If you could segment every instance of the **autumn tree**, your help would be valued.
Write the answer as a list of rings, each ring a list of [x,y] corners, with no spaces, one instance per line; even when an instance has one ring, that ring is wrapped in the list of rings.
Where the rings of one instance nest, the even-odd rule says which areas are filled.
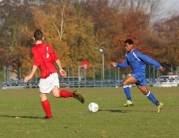
[[[179,16],[172,16],[172,17],[167,19],[162,22],[158,22],[154,25],[156,34],[156,36],[158,36],[163,43],[162,48],[163,53],[162,60],[166,65],[166,67],[170,68],[170,66],[175,66],[174,70],[178,70],[177,68],[179,64]]]
[[[45,42],[51,44],[59,56],[60,59],[64,68],[76,68],[77,73],[77,67],[81,65],[81,61],[88,60],[91,64],[91,66],[101,68],[101,55],[99,51],[100,47],[106,49],[105,58],[105,68],[109,66],[110,60],[121,61],[124,59],[125,52],[123,46],[124,39],[130,38],[134,40],[135,48],[144,53],[156,59],[165,64],[178,65],[178,59],[177,54],[178,48],[178,17],[174,16],[170,19],[164,21],[160,21],[154,25],[155,14],[160,4],[160,0],[156,1],[150,0],[62,0],[58,1],[54,0],[40,0],[36,1],[30,0],[26,0],[22,1],[18,0],[2,0],[0,3],[0,31],[0,47],[4,50],[8,51],[8,57],[11,62],[10,64],[16,70],[21,67],[23,74],[28,72],[32,65],[31,47],[34,45],[32,38],[34,30],[37,28],[41,29],[44,33],[45,37]],[[160,55],[167,55],[169,58],[164,58]],[[166,53],[170,50],[172,54]]]
[[[86,60],[90,62],[92,66],[95,66],[98,62],[98,54],[99,56],[98,48],[95,48],[96,45],[93,30],[94,32],[94,28],[91,16],[84,16],[81,12],[77,10],[79,8],[72,5],[68,1],[64,0],[59,4],[57,4],[53,2],[49,2],[44,4],[37,8],[33,8],[32,15],[33,13],[33,19],[35,27],[31,30],[25,26],[24,26],[20,29],[30,37],[29,34],[31,34],[31,37],[35,28],[40,28],[44,33],[46,42],[52,45],[59,57],[62,63],[63,67],[65,67],[76,68],[81,65],[81,61]],[[27,58],[23,59],[23,65],[27,67],[25,68],[30,68],[30,63],[28,66],[27,64],[30,58],[31,57],[27,56]],[[21,49],[24,49],[24,55],[31,55],[30,54],[30,49],[26,50],[25,49],[22,45]]]
[[[17,74],[20,74],[19,69],[21,67],[21,63],[18,52],[16,52],[18,48],[19,44],[19,36],[21,32],[20,27],[21,25],[30,23],[31,20],[29,20],[30,16],[28,15],[30,14],[29,10],[28,5],[22,5],[24,4],[20,2],[22,1],[16,0],[12,1],[6,0],[2,0],[0,3],[0,18],[1,22],[0,29],[0,47],[3,48],[8,51],[8,61],[5,60],[3,61],[7,63],[2,65],[7,66],[11,66],[11,71]]]
[[[88,13],[92,15],[95,25],[94,23],[95,29],[95,36],[97,39],[99,44],[97,45],[105,45],[107,50],[111,54],[108,56],[112,58],[119,57],[123,57],[119,55],[124,55],[123,44],[124,40],[127,38],[132,38],[134,41],[138,49],[145,52],[146,49],[151,49],[151,44],[145,43],[145,39],[144,35],[150,34],[150,36],[154,35],[154,33],[152,34],[151,24],[150,24],[153,17],[153,13],[157,10],[157,5],[158,5],[160,1],[153,1],[149,0],[145,1],[141,0],[128,1],[124,0],[117,0],[119,1],[113,0],[112,1],[106,0],[102,1],[98,0],[97,1],[91,0],[88,5]],[[150,37],[151,39],[155,37]]]

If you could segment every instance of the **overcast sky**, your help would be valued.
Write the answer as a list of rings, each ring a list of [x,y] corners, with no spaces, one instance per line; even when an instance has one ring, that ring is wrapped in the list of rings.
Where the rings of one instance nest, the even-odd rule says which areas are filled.
[[[162,9],[165,11],[172,12],[175,11],[175,12],[179,13],[179,0],[161,0],[162,1],[162,6],[161,7],[163,7]],[[163,8],[164,8],[164,9]]]
[[[176,15],[179,15],[179,0],[161,0],[161,5],[159,6],[159,10],[156,14],[156,19],[155,17],[154,22],[155,20],[159,20],[169,18]]]
[[[179,0],[161,0],[163,1],[165,6],[168,7],[172,7],[172,5],[175,9],[178,5],[179,7]]]

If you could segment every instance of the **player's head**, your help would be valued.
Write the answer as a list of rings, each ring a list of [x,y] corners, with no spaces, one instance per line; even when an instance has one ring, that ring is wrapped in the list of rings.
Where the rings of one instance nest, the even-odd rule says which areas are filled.
[[[125,48],[127,52],[128,52],[132,51],[133,47],[134,44],[132,39],[126,39],[124,43]]]
[[[34,37],[35,41],[41,40],[39,41],[43,40],[44,36],[43,37],[43,33],[40,29],[36,29],[34,33]]]
[[[133,45],[134,44],[132,39],[126,39],[124,43],[128,43],[129,45]]]

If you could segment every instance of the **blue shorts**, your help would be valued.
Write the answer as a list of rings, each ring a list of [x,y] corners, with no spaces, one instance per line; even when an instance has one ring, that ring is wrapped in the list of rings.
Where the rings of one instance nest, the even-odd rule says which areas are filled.
[[[145,78],[145,73],[135,73],[130,76],[133,76],[136,80],[137,78],[137,82],[134,84],[144,86],[148,85],[147,84]]]

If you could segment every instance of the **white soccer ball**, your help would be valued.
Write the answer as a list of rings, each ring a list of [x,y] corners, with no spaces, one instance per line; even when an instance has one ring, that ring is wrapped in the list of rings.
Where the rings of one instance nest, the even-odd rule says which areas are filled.
[[[99,108],[98,104],[94,102],[91,102],[88,106],[89,111],[93,112],[97,112]]]

